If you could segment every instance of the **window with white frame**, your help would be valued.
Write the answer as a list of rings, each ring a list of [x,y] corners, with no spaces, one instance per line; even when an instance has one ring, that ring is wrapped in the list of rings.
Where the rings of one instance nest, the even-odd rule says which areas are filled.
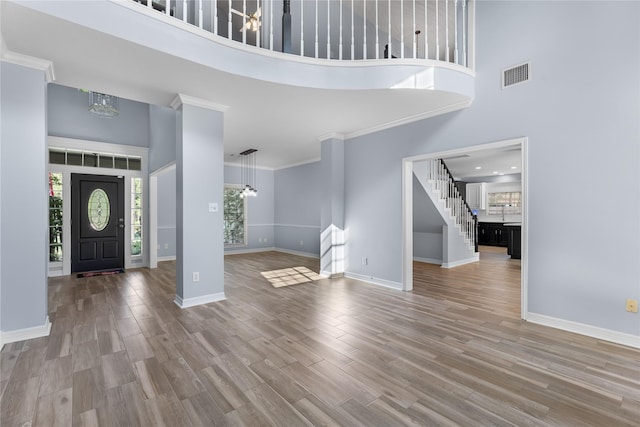
[[[142,177],[132,177],[131,180],[131,256],[141,256],[143,248],[142,244],[143,218],[142,220],[143,210],[142,198],[143,194]]]
[[[241,197],[241,188],[234,186],[225,186],[224,191],[224,198],[223,202],[224,208],[223,216],[224,228],[224,245],[246,245],[246,198]]]
[[[63,216],[62,173],[56,172],[50,172],[49,175],[49,262],[61,262],[63,259]]]
[[[502,192],[488,193],[488,208],[487,215],[516,215],[522,213],[521,202],[521,192]]]

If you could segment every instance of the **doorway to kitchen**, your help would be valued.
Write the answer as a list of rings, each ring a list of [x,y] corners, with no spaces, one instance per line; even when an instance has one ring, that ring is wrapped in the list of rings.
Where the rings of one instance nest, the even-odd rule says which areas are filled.
[[[468,292],[467,298],[478,292],[461,289],[474,281],[483,281],[485,277],[494,277],[497,284],[508,278],[520,301],[512,302],[511,309],[519,313],[519,318],[526,319],[527,307],[527,219],[528,215],[527,194],[527,137],[410,157],[403,160],[403,290],[414,290],[414,283],[423,283],[426,277],[429,283],[437,282],[441,286],[449,286],[448,293],[455,292],[453,282],[461,284],[460,293]],[[498,235],[498,240],[487,241],[480,236],[479,254],[481,260],[437,265],[437,254],[422,260],[420,254],[423,236],[414,232],[414,203],[420,203],[415,194],[415,175],[420,169],[420,162],[443,158],[450,167],[457,186],[461,176],[472,189],[483,183],[481,194],[485,199],[473,210],[483,225]],[[487,187],[491,192],[492,200],[502,200],[495,193],[519,193],[518,208],[487,205]],[[512,160],[500,170],[496,165],[498,157],[507,157]],[[447,239],[443,241],[440,247],[441,258],[446,258],[442,251],[446,251]],[[519,243],[514,239],[519,230]],[[446,285],[448,276],[454,281]],[[452,268],[442,268],[450,265],[459,265]],[[430,265],[419,261],[427,261]],[[514,158],[518,160],[514,165]]]

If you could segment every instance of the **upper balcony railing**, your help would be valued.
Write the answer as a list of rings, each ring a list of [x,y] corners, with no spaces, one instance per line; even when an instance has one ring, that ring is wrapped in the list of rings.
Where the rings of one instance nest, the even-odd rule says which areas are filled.
[[[470,69],[474,68],[473,42],[474,0],[240,0],[134,0],[151,9],[191,24],[218,36],[247,45],[304,57],[333,60],[358,60],[396,58],[431,60],[457,64]]]

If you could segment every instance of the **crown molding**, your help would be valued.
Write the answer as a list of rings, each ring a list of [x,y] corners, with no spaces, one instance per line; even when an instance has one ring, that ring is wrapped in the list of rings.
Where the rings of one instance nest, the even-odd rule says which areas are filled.
[[[321,161],[321,158],[314,158],[312,159],[303,161],[291,164],[280,166],[274,168],[275,171],[286,169],[313,163]]]
[[[7,50],[3,50],[7,47],[3,40],[1,61],[10,63],[42,71],[44,71],[47,83],[55,82],[55,75],[53,62],[48,60],[38,58],[14,52]]]
[[[472,98],[461,102],[425,112],[406,117],[383,124],[345,134],[346,139],[350,139],[381,131],[433,117],[467,108],[472,104]]]
[[[345,134],[336,132],[331,132],[317,137],[318,142],[322,142],[329,139],[336,139],[344,141],[346,138],[345,139]]]
[[[206,100],[182,94],[177,94],[170,104],[170,107],[175,110],[176,110],[181,106],[185,104],[195,106],[212,110],[225,113],[230,107],[225,105],[216,103]]]

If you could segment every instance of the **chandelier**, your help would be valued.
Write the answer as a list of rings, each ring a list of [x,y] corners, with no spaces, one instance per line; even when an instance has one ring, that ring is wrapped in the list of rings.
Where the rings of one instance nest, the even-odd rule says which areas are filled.
[[[94,114],[102,118],[113,118],[119,114],[119,100],[117,96],[110,95],[96,92],[90,92],[89,95],[90,100],[89,105],[89,111]]]
[[[256,181],[256,155],[257,149],[248,149],[240,153],[242,169],[242,187],[240,197],[257,197],[257,191],[255,187]]]

